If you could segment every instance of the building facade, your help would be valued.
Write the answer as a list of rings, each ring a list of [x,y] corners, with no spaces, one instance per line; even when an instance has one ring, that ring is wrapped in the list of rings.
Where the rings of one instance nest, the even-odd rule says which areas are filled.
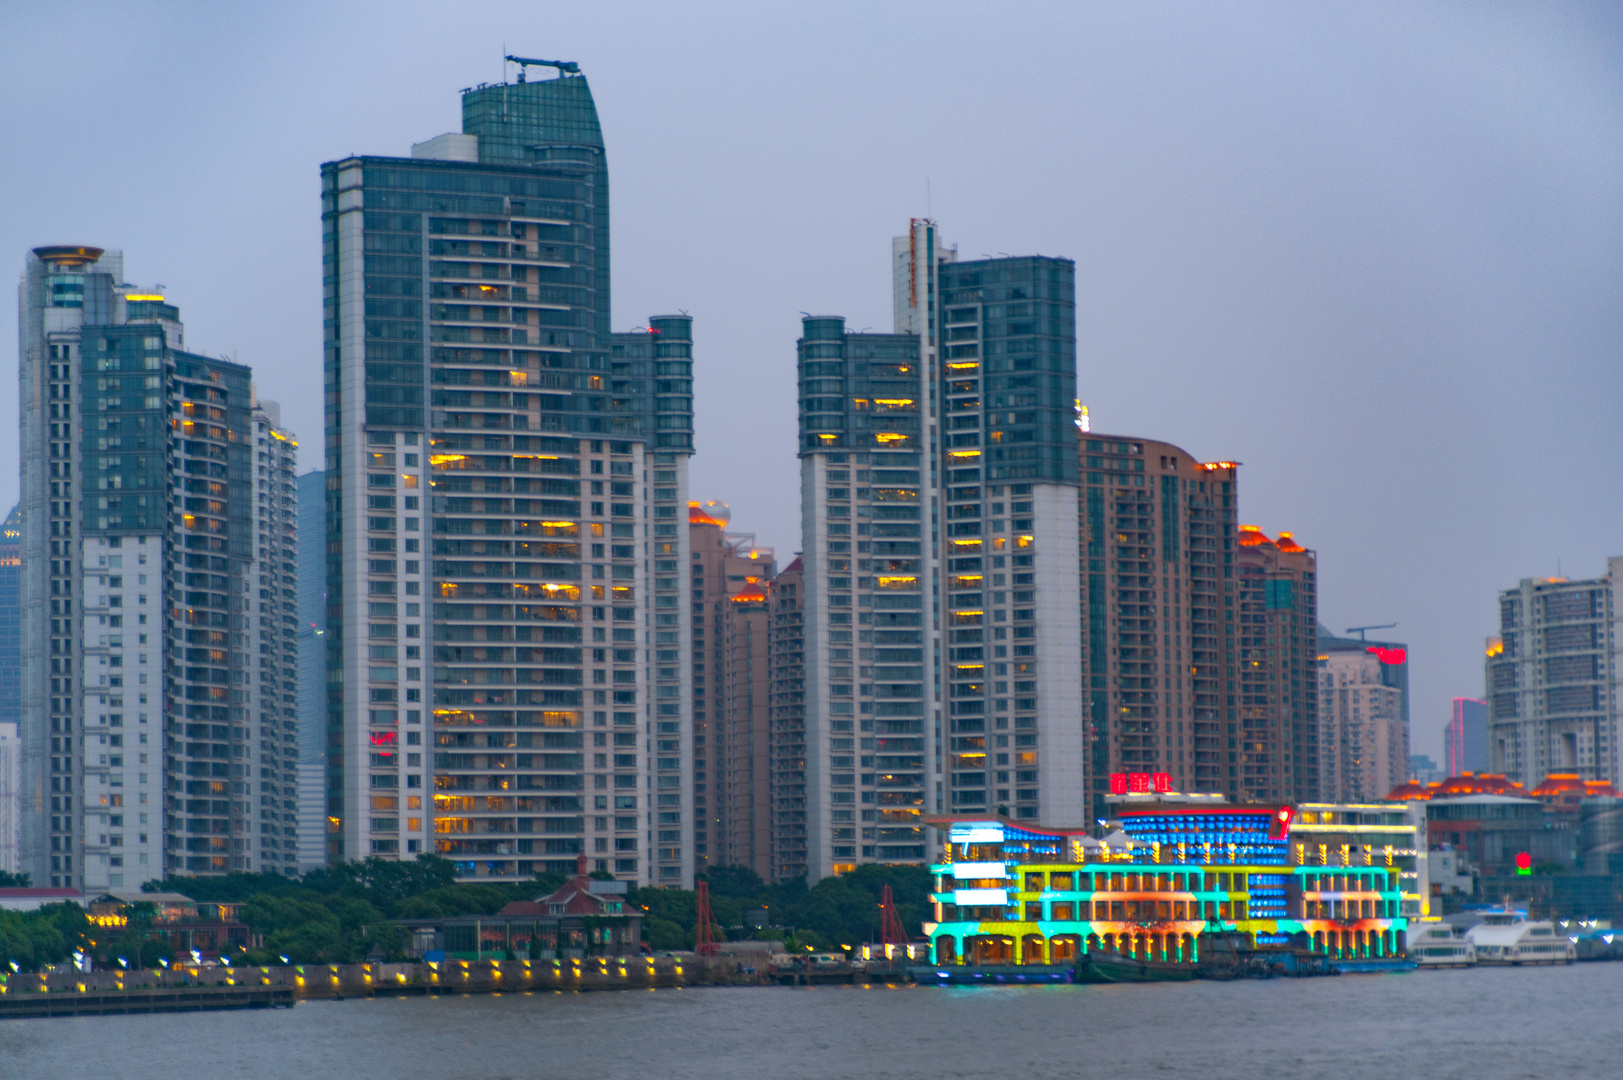
[[[1240,711],[1240,790],[1244,799],[1306,801],[1321,793],[1318,706],[1316,556],[1284,531],[1274,540],[1255,527],[1241,526],[1236,562],[1240,633],[1239,669]],[[1402,762],[1407,760],[1406,735]]]
[[[326,788],[329,859],[443,854],[471,881],[572,871],[578,853],[622,880],[673,885],[692,881],[691,763],[683,706],[690,698],[686,463],[692,449],[691,319],[667,315],[631,333],[609,333],[608,180],[604,145],[588,83],[567,64],[556,79],[476,87],[463,93],[463,130],[414,146],[411,158],[353,157],[322,166],[326,325]],[[675,740],[680,753],[656,753],[655,744]]]
[[[799,345],[808,875],[814,880],[868,862],[925,862],[924,813],[1004,807],[1020,818],[1082,822],[1082,700],[1074,662],[1080,648],[1077,581],[1074,268],[1069,260],[1039,257],[959,261],[941,246],[933,221],[916,219],[892,247],[895,328],[890,334],[848,333],[840,316],[806,317]]]
[[[327,828],[325,797],[325,634],[326,584],[324,542],[325,472],[314,470],[297,477],[297,507],[300,526],[297,555],[299,568],[297,662],[298,704],[298,862],[301,870],[315,869],[326,864]]]
[[[245,621],[254,665],[249,675],[251,728],[260,744],[254,748],[255,763],[251,770],[259,788],[255,800],[255,836],[261,867],[290,875],[299,873],[299,783],[300,745],[299,624],[300,576],[296,473],[298,443],[283,426],[278,403],[258,400],[251,415],[252,476],[254,508],[253,559]]]
[[[1488,771],[1490,764],[1488,751],[1487,704],[1485,700],[1457,697],[1452,702],[1452,716],[1445,730],[1446,772],[1450,777],[1468,772],[1475,773]]]
[[[1092,819],[1106,817],[1111,775],[1165,773],[1175,788],[1238,796],[1243,782],[1238,741],[1235,561],[1238,465],[1228,462],[1204,463],[1169,443],[1089,432],[1080,447],[1084,486],[1078,522],[1086,549],[1086,571],[1081,580],[1084,617],[1083,677],[1088,691],[1086,791]]]
[[[1401,691],[1383,681],[1385,663],[1373,652],[1337,651],[1317,661],[1318,706],[1320,722],[1320,786],[1324,802],[1373,802],[1408,780],[1409,732],[1403,717]]]
[[[22,546],[20,507],[13,507],[0,528],[0,723],[20,724],[22,715],[22,570],[21,566]]]
[[[770,616],[769,591],[774,567],[774,552],[756,544],[753,535],[726,532],[731,513],[724,504],[691,502],[688,512],[693,614],[692,626],[693,671],[692,734],[696,866],[747,866],[769,881],[772,875],[771,842],[769,666]]]
[[[768,592],[770,606],[768,659],[770,682],[768,688],[771,821],[772,881],[788,880],[808,874],[805,709],[805,633],[803,617],[804,580],[802,560],[798,556],[775,577]]]
[[[284,852],[273,832],[296,764],[261,695],[285,682],[277,665],[255,665],[261,647],[280,641],[286,573],[274,547],[258,543],[283,527],[256,460],[257,419],[247,367],[186,352],[179,311],[161,296],[125,283],[121,254],[87,246],[36,248],[27,260],[20,291],[23,618],[22,823],[20,865],[40,885],[105,891],[168,875],[285,869]],[[256,592],[274,576],[278,596]]]
[[[18,723],[4,721],[0,726],[0,871],[14,874],[20,872],[18,844],[21,830],[20,816],[22,808],[21,789],[21,749]]]
[[[1524,579],[1516,588],[1500,593],[1500,635],[1488,647],[1485,668],[1489,754],[1493,769],[1531,787],[1552,772],[1576,772],[1586,779],[1618,780],[1618,685],[1620,618],[1616,584],[1623,573],[1623,558],[1612,558],[1606,576],[1588,580]]]

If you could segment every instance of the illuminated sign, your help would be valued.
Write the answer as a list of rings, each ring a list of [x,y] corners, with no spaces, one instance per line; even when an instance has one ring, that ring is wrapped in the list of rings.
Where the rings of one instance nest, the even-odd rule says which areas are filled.
[[[951,865],[954,880],[1004,879],[1008,877],[1006,864],[1000,862],[956,862]]]
[[[1112,773],[1109,777],[1111,794],[1120,795],[1156,792],[1154,793],[1172,792],[1172,779],[1170,773]]]
[[[374,731],[369,734],[371,746],[379,748],[396,746],[398,742],[398,734],[394,732]]]
[[[1289,805],[1280,806],[1271,816],[1269,834],[1271,839],[1281,839],[1288,836],[1293,815],[1293,808]]]
[[[995,826],[955,826],[950,830],[950,841],[956,844],[1001,844],[1004,839],[1003,829]]]
[[[954,903],[960,906],[1003,906],[1007,904],[1007,890],[1001,889],[961,889],[954,892]]]
[[[1523,851],[1517,854],[1515,858],[1515,863],[1518,876],[1530,876],[1531,872],[1532,860],[1529,852]]]
[[[1406,649],[1401,648],[1391,649],[1379,646],[1370,646],[1366,650],[1375,655],[1381,663],[1391,665],[1400,665],[1406,663]]]

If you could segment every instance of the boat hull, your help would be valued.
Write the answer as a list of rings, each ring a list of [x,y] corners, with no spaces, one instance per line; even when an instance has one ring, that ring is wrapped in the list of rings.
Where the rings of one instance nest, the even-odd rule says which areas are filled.
[[[1145,960],[1111,953],[1088,953],[1079,958],[1074,968],[1075,980],[1080,983],[1108,983],[1186,981],[1195,978],[1194,965]]]

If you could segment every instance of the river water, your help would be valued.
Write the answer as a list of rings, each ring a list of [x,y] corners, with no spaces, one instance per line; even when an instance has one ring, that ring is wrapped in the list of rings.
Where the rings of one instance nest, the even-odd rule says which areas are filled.
[[[310,1002],[283,1010],[0,1021],[0,1078],[31,1078],[359,1080],[594,1080],[617,1077],[793,1080],[802,1077],[927,1078],[1157,1078],[1201,1080],[1424,1080],[1536,1078],[1623,1079],[1623,962],[1555,968],[1483,969],[1291,980],[1076,987],[725,988]]]

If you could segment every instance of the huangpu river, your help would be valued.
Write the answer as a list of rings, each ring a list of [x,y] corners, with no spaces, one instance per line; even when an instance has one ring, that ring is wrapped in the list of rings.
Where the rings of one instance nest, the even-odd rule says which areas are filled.
[[[1623,962],[1555,968],[1491,969],[1261,981],[1064,987],[728,988],[310,1002],[282,1010],[0,1021],[0,1078],[106,1077],[110,1080],[272,1080],[594,1080],[605,1077],[779,1080],[816,1077],[911,1078],[1189,1078],[1193,1080],[1421,1080],[1545,1078],[1613,1080],[1623,1076]]]

